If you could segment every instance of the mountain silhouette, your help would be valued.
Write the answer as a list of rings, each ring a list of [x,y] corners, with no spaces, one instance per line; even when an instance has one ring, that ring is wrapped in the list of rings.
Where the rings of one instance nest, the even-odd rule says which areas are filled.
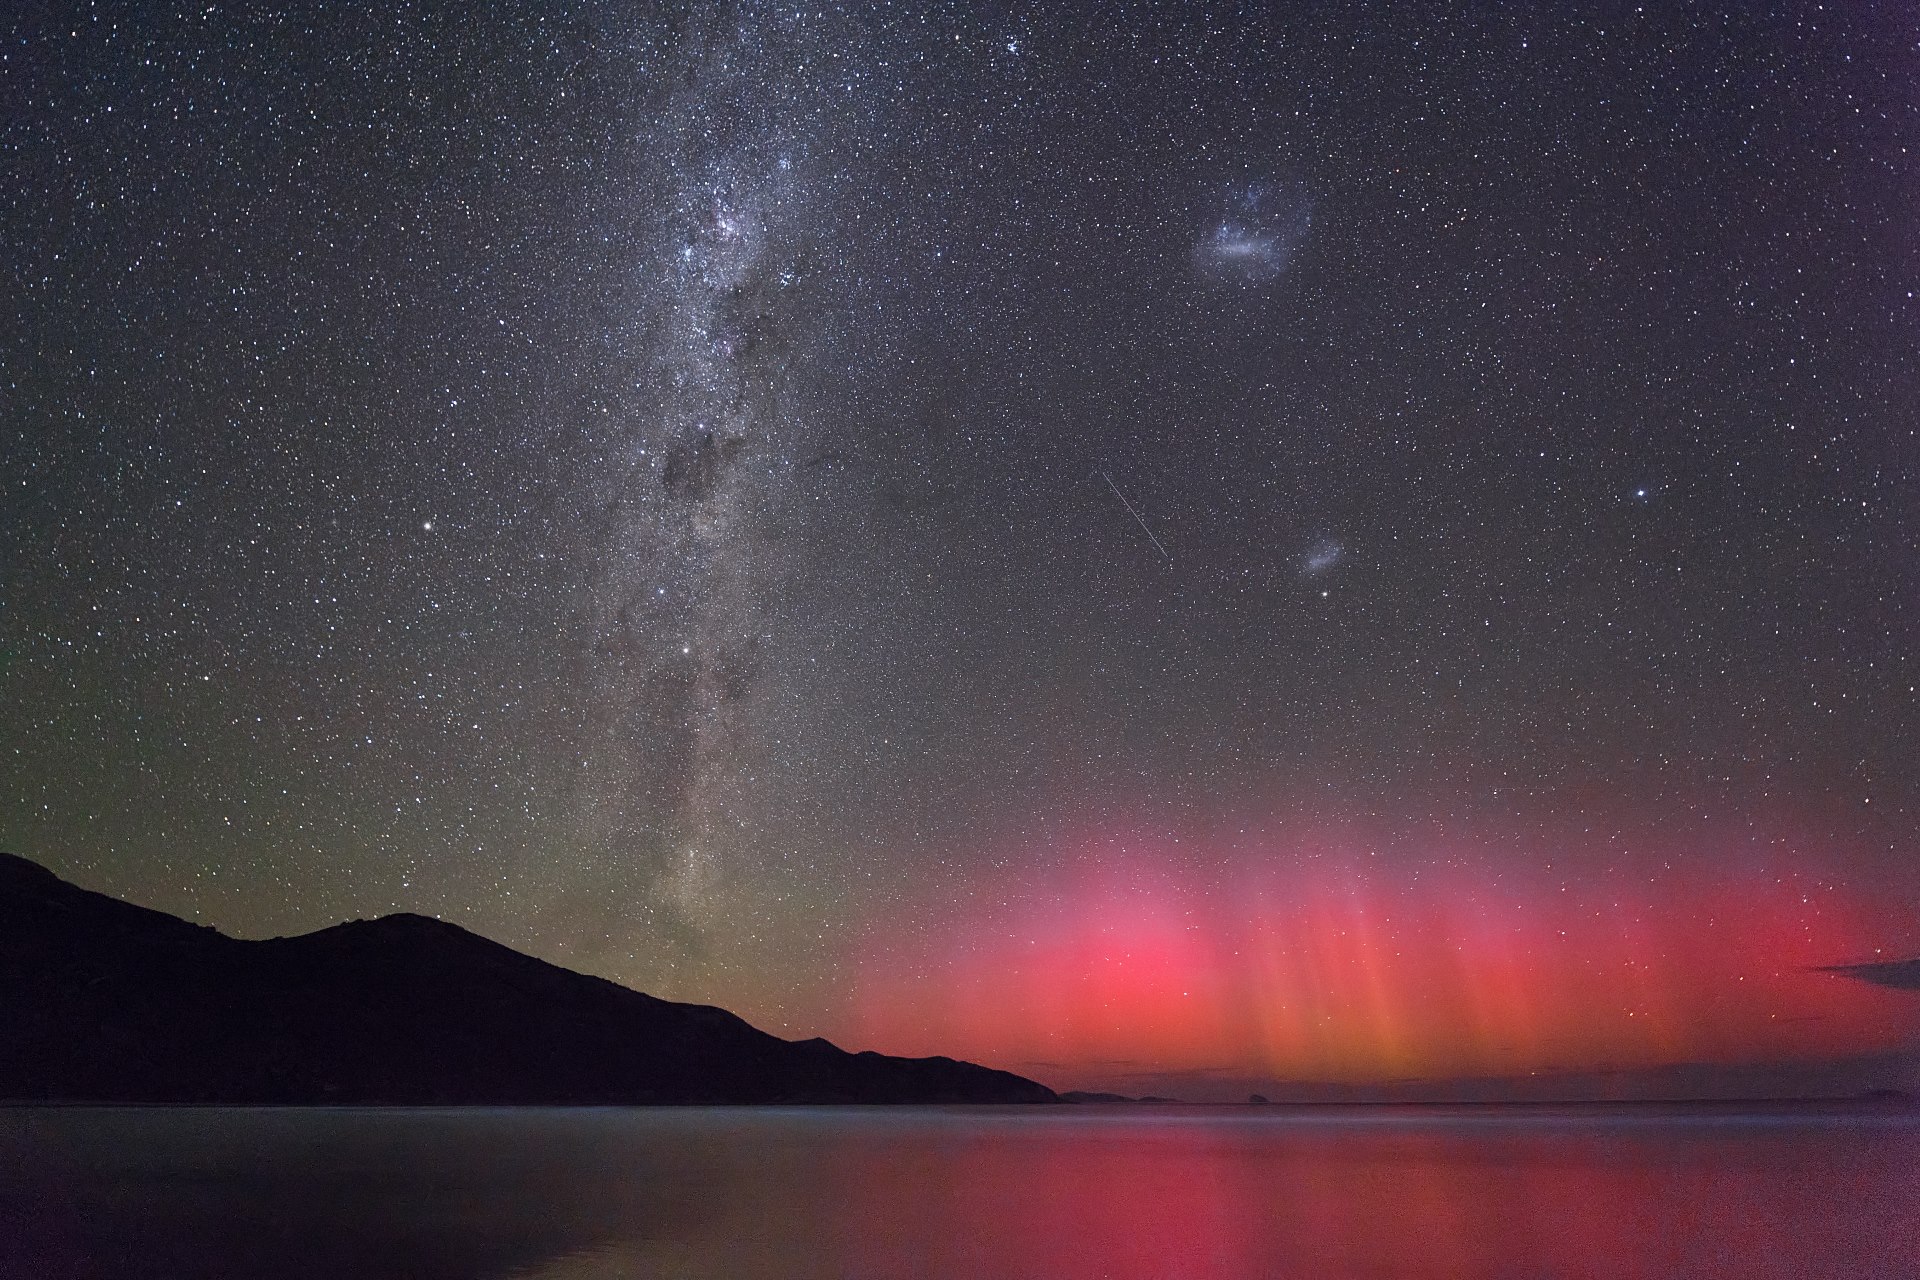
[[[302,936],[249,941],[73,886],[32,861],[0,852],[0,1101],[197,1104],[504,1105],[839,1103],[1034,1103],[1059,1101],[1049,1088],[1013,1074],[943,1057],[909,1059],[845,1051],[822,1039],[784,1041],[719,1008],[666,1001],[538,960],[444,922],[409,914],[345,923]]]

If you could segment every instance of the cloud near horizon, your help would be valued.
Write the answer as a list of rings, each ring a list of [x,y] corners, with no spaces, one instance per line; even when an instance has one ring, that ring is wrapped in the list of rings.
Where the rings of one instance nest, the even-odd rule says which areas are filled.
[[[1913,991],[1920,990],[1920,957],[1901,960],[1842,965],[1823,966],[1817,971],[1851,978],[1884,988]]]

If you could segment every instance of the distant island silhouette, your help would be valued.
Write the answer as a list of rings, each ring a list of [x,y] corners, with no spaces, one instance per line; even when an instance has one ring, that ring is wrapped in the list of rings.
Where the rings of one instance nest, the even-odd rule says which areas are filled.
[[[943,1057],[911,1059],[845,1051],[823,1039],[784,1041],[719,1008],[666,1001],[538,960],[444,922],[409,914],[346,923],[301,936],[247,941],[72,885],[27,858],[0,856],[0,1101],[46,1103],[361,1105],[527,1105],[1059,1103],[1052,1089],[1014,1074]]]

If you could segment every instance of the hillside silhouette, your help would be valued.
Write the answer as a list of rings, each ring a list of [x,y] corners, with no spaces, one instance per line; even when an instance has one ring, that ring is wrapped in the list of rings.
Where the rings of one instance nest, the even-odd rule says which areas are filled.
[[[34,862],[0,854],[0,1101],[191,1104],[488,1105],[1035,1103],[1059,1101],[1050,1089],[1017,1075],[943,1057],[909,1059],[845,1051],[823,1039],[784,1041],[719,1008],[666,1001],[533,958],[439,920],[408,914],[345,923],[297,937],[247,941],[69,884]]]

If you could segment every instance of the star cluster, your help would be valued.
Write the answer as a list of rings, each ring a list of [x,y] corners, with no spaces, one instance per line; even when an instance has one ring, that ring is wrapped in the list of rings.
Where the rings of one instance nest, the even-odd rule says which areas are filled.
[[[85,884],[252,936],[413,909],[661,995],[721,1003],[773,1030],[1016,1063],[1069,1087],[1099,1058],[1341,1076],[1888,1052],[1913,1034],[1908,993],[1767,968],[1871,964],[1920,952],[1916,685],[1920,99],[1912,32],[1891,9],[1848,6],[1331,6],[1258,13],[1204,5],[831,7],[590,4],[321,9],[104,5],[11,15],[0,60],[0,842]],[[1147,979],[1096,978],[1129,929],[1171,957]],[[1205,1030],[1161,1004],[1186,980],[1206,984]]]

